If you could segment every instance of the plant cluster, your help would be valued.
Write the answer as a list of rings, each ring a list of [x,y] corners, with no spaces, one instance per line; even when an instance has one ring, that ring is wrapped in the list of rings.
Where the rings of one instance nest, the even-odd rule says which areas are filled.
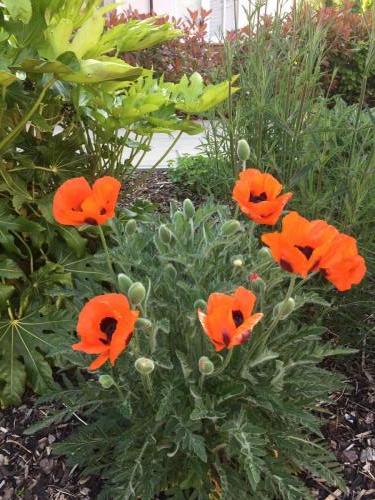
[[[105,28],[106,14],[113,6],[102,7],[100,0],[20,0],[4,2],[0,9],[0,87],[0,275],[0,406],[20,403],[26,384],[40,394],[53,385],[51,368],[45,356],[59,352],[54,362],[61,367],[66,365],[64,334],[71,324],[72,311],[77,309],[75,292],[67,291],[72,288],[72,263],[95,253],[101,237],[94,227],[89,238],[84,238],[77,228],[56,225],[51,212],[51,194],[61,182],[74,176],[84,175],[88,180],[108,174],[116,175],[121,180],[135,169],[147,151],[154,132],[177,132],[195,134],[201,127],[189,117],[206,111],[228,97],[229,82],[205,86],[200,75],[184,76],[178,83],[169,83],[153,76],[151,71],[129,64],[114,54],[147,48],[180,36],[180,31],[168,23],[158,23],[153,19],[125,23],[110,29]]]
[[[208,22],[211,12],[202,8],[194,11],[187,9],[186,17],[177,19],[167,15],[159,16],[157,22],[162,23],[169,22],[177,29],[181,31],[181,37],[170,41],[162,46],[154,47],[144,51],[124,55],[124,59],[132,64],[137,64],[155,71],[157,75],[164,75],[168,81],[178,81],[185,74],[197,71],[201,73],[205,81],[212,81],[217,67],[223,59],[223,47],[219,44],[213,44],[207,41],[208,29]],[[112,13],[108,22],[108,26],[116,26],[123,23],[127,23],[133,20],[144,19],[147,15],[139,13],[136,9],[129,8],[118,12]]]
[[[172,206],[168,219],[138,223],[134,220],[110,219],[119,188],[116,180],[110,177],[99,178],[91,189],[83,178],[68,180],[57,190],[53,204],[56,222],[79,227],[83,221],[101,230],[103,247],[94,272],[74,275],[74,289],[92,290],[92,295],[80,311],[76,328],[79,341],[71,347],[90,356],[90,376],[73,380],[64,377],[64,387],[49,396],[63,402],[65,407],[28,431],[33,433],[42,426],[65,420],[78,411],[87,425],[55,448],[88,473],[99,474],[106,482],[99,498],[152,498],[161,492],[180,498],[235,498],[274,498],[297,499],[310,497],[309,491],[297,476],[298,472],[306,471],[331,483],[342,485],[337,467],[331,454],[322,446],[319,419],[311,413],[340,383],[337,376],[316,366],[324,357],[352,351],[321,342],[324,327],[309,324],[296,313],[310,303],[324,303],[309,287],[318,272],[340,290],[347,290],[362,280],[367,267],[356,246],[356,241],[322,220],[308,221],[293,211],[283,218],[281,232],[264,233],[261,238],[271,249],[260,248],[254,234],[256,223],[273,226],[292,194],[281,194],[282,186],[273,176],[255,169],[245,169],[234,187],[233,195],[239,202],[239,207],[253,222],[243,223],[231,218],[228,208],[207,204],[197,210],[188,198],[181,209]],[[107,266],[105,277],[99,271]]]

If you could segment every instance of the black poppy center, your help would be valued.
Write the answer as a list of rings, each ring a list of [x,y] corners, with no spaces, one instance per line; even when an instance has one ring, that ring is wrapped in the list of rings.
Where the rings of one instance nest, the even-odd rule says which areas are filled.
[[[286,271],[291,272],[293,272],[293,268],[291,264],[286,260],[284,259],[280,259],[280,267]]]
[[[222,335],[223,337],[223,342],[227,348],[230,343],[230,334],[229,336],[228,332],[224,331]]]
[[[301,252],[302,252],[307,259],[311,259],[310,258],[314,250],[312,247],[308,246],[300,246],[296,245],[296,248]]]
[[[89,225],[98,225],[97,220],[93,218],[89,217],[87,218],[86,218],[84,222]]]
[[[105,208],[101,208],[100,213],[100,215],[105,215],[107,212]]]
[[[244,322],[244,318],[243,313],[239,310],[233,310],[232,313],[233,320],[237,328]]]
[[[250,193],[249,201],[253,203],[257,203],[262,202],[267,200],[267,194],[264,192],[263,192],[258,195],[256,195],[252,193]]]
[[[106,317],[101,320],[100,325],[100,330],[108,337],[105,339],[101,339],[101,341],[105,344],[109,344],[116,329],[117,325],[117,321],[115,318],[111,317]]]

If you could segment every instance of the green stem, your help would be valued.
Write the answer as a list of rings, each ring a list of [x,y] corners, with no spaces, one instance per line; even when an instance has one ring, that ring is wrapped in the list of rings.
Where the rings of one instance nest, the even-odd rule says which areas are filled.
[[[231,349],[229,349],[223,363],[220,368],[212,373],[210,376],[215,376],[219,375],[224,372],[225,368],[226,369],[230,362],[233,354],[233,348]]]
[[[107,265],[110,273],[116,280],[116,276],[112,265],[112,262],[109,251],[106,241],[104,233],[102,228],[101,225],[98,225],[98,230],[101,241],[106,257]]]
[[[0,151],[1,151],[8,147],[13,141],[21,132],[27,123],[36,111],[43,100],[45,95],[47,91],[56,80],[52,79],[44,86],[38,98],[30,109],[23,117],[16,127],[0,142]]]

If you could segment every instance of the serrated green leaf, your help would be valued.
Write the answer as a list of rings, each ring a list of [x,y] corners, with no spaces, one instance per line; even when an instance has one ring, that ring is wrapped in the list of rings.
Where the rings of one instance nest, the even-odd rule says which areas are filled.
[[[22,21],[25,24],[29,23],[32,15],[32,6],[30,0],[4,0],[4,3],[10,15],[13,19]]]

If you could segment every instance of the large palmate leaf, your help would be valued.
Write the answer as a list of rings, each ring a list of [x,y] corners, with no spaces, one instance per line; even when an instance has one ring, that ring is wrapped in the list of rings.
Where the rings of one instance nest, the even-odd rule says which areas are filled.
[[[4,407],[11,404],[19,404],[27,382],[38,394],[42,393],[53,386],[52,372],[49,364],[44,355],[48,354],[53,355],[66,349],[72,342],[71,334],[74,324],[70,314],[66,311],[57,310],[51,307],[33,311],[19,319],[0,320],[0,406]]]

